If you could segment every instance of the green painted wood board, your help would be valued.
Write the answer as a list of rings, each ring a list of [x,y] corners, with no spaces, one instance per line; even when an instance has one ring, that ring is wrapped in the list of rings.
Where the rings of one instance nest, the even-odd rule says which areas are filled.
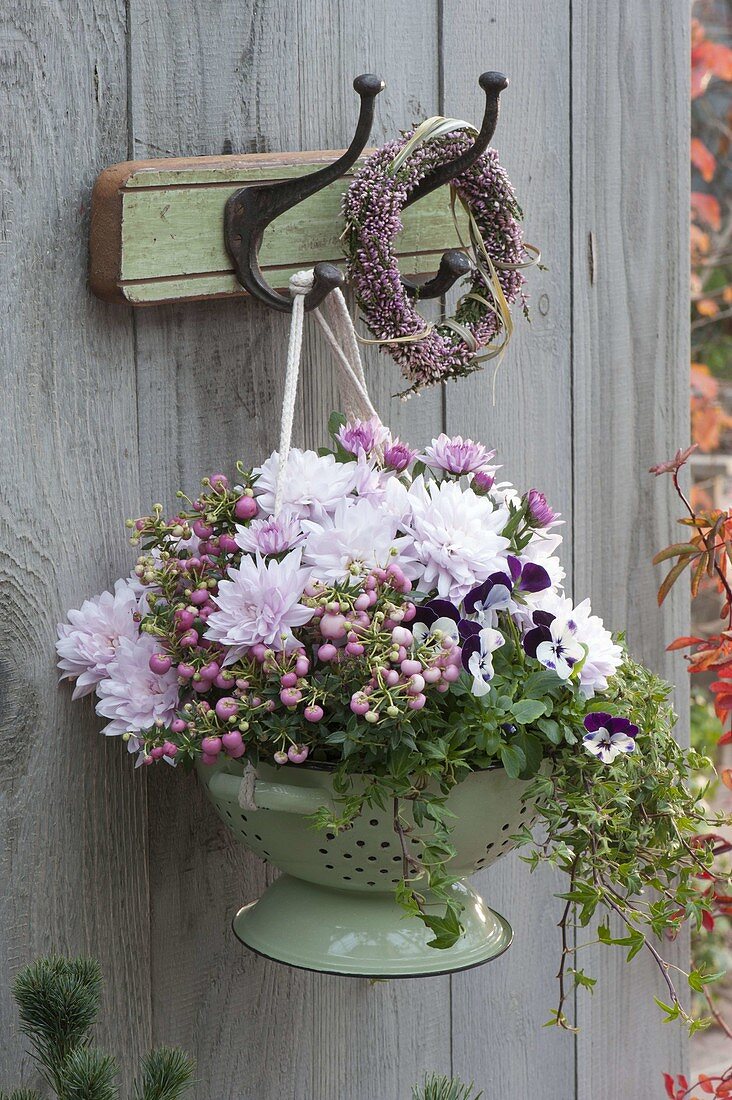
[[[98,296],[135,305],[147,305],[179,300],[243,295],[224,244],[223,217],[226,200],[242,185],[308,174],[339,154],[335,152],[151,161],[115,166],[100,175],[93,197],[92,288]],[[321,261],[343,262],[341,202],[350,174],[279,217],[266,231],[260,253],[261,269],[274,287],[284,288],[293,272]],[[464,213],[459,211],[460,234],[454,220],[447,188],[441,188],[404,213],[404,227],[396,246],[405,274],[429,274],[436,271],[443,251],[460,246],[460,235],[466,236]]]

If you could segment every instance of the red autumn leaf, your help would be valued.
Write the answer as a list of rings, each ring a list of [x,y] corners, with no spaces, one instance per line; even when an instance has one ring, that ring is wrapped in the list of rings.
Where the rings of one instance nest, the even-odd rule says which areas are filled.
[[[692,213],[701,221],[715,231],[719,231],[721,224],[721,210],[720,205],[715,196],[700,192],[691,192],[691,205]]]
[[[720,770],[720,778],[722,782],[728,789],[732,790],[732,769],[728,768]]]
[[[683,636],[676,639],[666,647],[668,651],[673,651],[685,648],[692,645],[701,643],[704,639],[694,636]]]
[[[703,1092],[714,1096],[715,1091],[716,1091],[708,1075],[700,1073],[699,1076],[699,1084]]]
[[[705,930],[709,931],[713,931],[715,926],[715,922],[712,914],[705,910],[702,914],[702,923]]]
[[[712,153],[699,138],[694,137],[691,142],[691,161],[706,182],[710,182],[714,176],[716,168],[716,159]]]
[[[676,1094],[674,1078],[669,1073],[664,1073],[663,1076],[667,1095],[670,1100],[675,1100]]]
[[[732,729],[728,729],[718,740],[718,745],[722,745],[732,743]]]

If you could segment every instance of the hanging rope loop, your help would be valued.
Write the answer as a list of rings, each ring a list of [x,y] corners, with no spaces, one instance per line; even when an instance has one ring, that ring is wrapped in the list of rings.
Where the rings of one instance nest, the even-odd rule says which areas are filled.
[[[375,419],[380,421],[369,395],[355,331],[344,295],[339,288],[335,288],[322,303],[328,317],[318,308],[311,311],[326,339],[338,371],[339,387],[343,409],[349,419]],[[305,297],[313,286],[314,276],[313,268],[297,272],[290,278],[289,287],[293,299],[280,430],[279,463],[275,492],[274,515],[278,515],[281,509],[284,491],[287,463],[291,447],[302,347],[305,309]]]

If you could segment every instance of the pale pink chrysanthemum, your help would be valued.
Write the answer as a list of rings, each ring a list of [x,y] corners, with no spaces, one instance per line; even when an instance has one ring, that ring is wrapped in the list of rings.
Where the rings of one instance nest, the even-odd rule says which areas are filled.
[[[89,694],[105,676],[123,638],[133,641],[139,637],[139,627],[134,617],[138,609],[138,598],[133,585],[128,580],[117,580],[113,592],[105,591],[100,596],[84,601],[80,608],[68,611],[68,623],[58,623],[58,639],[56,643],[61,678],[75,681],[73,699]]]
[[[228,580],[220,581],[217,596],[212,598],[218,609],[208,619],[206,637],[217,642],[228,650],[224,663],[230,664],[247,653],[254,644],[261,643],[277,651],[288,650],[296,644],[292,629],[307,623],[313,617],[313,609],[300,602],[311,572],[301,567],[301,552],[299,548],[288,553],[284,558],[264,560],[261,556],[243,557],[239,567],[228,569]]]
[[[489,450],[482,444],[460,436],[451,437],[442,432],[426,449],[423,459],[428,466],[456,475],[465,475],[479,470],[484,473],[487,469],[491,473],[488,464],[495,455],[495,450]]]
[[[149,666],[150,657],[159,650],[159,645],[152,636],[142,633],[134,641],[127,638],[120,639],[114,659],[109,664],[106,677],[97,685],[98,702],[96,708],[98,714],[110,720],[103,730],[106,735],[133,734],[148,730],[160,723],[167,727],[173,718],[178,705],[179,691],[176,669],[172,667],[164,674],[154,673]],[[128,745],[132,749],[137,746],[137,739],[133,737]]]

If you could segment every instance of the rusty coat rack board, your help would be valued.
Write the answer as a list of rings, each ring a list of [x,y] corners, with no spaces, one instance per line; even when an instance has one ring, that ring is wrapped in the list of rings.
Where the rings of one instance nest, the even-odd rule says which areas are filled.
[[[340,204],[344,192],[363,155],[373,121],[375,99],[385,86],[380,77],[364,74],[353,81],[361,102],[356,132],[348,150],[162,159],[125,162],[106,169],[97,177],[92,196],[90,255],[90,289],[103,300],[137,306],[250,294],[279,311],[290,311],[292,301],[282,292],[295,270],[315,266],[315,281],[305,306],[314,309],[333,286],[343,283]],[[416,279],[402,278],[408,292],[421,298],[438,297],[470,268],[443,185],[468,168],[487,147],[497,124],[500,93],[509,83],[502,73],[486,72],[478,80],[487,97],[484,118],[474,144],[458,158],[424,178],[408,197],[399,248],[400,258]]]

